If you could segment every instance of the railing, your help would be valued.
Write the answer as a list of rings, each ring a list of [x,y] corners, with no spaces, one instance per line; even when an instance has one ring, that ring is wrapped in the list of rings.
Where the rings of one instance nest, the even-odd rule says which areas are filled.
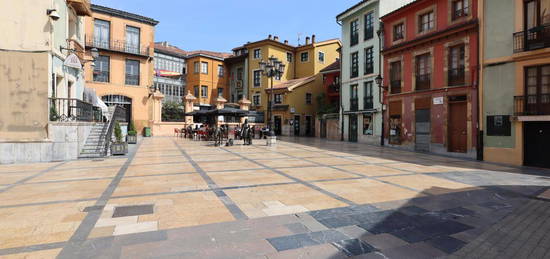
[[[431,88],[431,74],[424,74],[420,75],[416,75],[416,90],[427,90]]]
[[[110,76],[109,71],[94,71],[93,74],[93,81],[96,82],[109,82],[109,80]]]
[[[396,94],[401,93],[401,80],[392,80],[390,83],[390,93],[392,94]]]
[[[353,46],[357,44],[358,44],[359,40],[359,33],[352,33],[350,37],[350,42],[351,46]]]
[[[448,72],[448,81],[450,86],[463,85],[465,82],[465,71],[464,67],[462,67],[460,68],[450,69]]]
[[[139,85],[139,75],[132,75],[126,74],[125,79],[125,84],[128,85]]]
[[[514,96],[514,107],[516,116],[527,116],[546,115],[550,115],[550,94],[542,94],[538,95]]]
[[[366,110],[373,109],[374,105],[373,107],[373,96],[365,96],[364,99],[364,109]]]
[[[527,30],[527,34],[525,34],[525,31],[513,33],[514,48],[514,52],[518,52],[529,51],[543,48],[550,47],[550,25],[543,25]]]
[[[115,105],[112,114],[111,118],[109,120],[107,131],[106,135],[100,137],[104,138],[104,145],[103,156],[107,156],[110,148],[114,126],[116,121],[124,121],[126,118],[126,109],[121,106],[117,105]]]
[[[334,93],[338,93],[340,89],[340,84],[336,84],[334,83],[330,85],[329,84],[328,90],[329,88],[329,92]]]
[[[464,9],[455,10],[452,14],[452,19],[455,20],[459,18],[466,17],[469,15],[469,8],[462,8]]]
[[[374,27],[370,27],[366,28],[364,32],[364,36],[365,40],[372,39],[374,36]]]
[[[87,47],[89,47],[119,52],[144,56],[148,56],[150,55],[148,47],[140,47],[139,43],[137,45],[130,42],[119,40],[109,40],[95,39],[92,37],[86,36],[86,40],[85,43]]]
[[[71,122],[77,121],[84,122],[88,122],[101,120],[101,109],[95,107],[91,104],[78,99],[70,98],[49,98],[50,104],[50,121]]]
[[[350,98],[350,111],[358,111],[358,98]]]
[[[372,63],[365,63],[365,69],[364,74],[367,75],[365,74],[370,74],[374,73],[374,64]]]

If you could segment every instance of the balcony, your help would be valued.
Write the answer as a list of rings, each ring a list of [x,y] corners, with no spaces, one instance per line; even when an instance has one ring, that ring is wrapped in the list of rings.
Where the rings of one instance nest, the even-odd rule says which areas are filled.
[[[374,105],[373,107],[373,96],[368,96],[364,97],[364,110],[369,110],[373,109]]]
[[[525,34],[525,31],[519,32],[513,34],[514,50],[515,53],[534,50],[543,48],[550,47],[550,25],[543,25],[527,30],[527,34]]]
[[[464,67],[459,68],[451,69],[448,72],[448,82],[449,86],[453,86],[464,85],[465,83],[465,71]]]
[[[514,99],[514,110],[515,116],[531,116],[550,115],[550,94],[541,94],[537,95],[515,96]]]
[[[93,37],[87,36],[85,41],[86,47],[93,48],[97,48],[101,50],[105,50],[135,55],[148,57],[150,54],[149,47],[141,47],[138,45],[124,41],[118,40],[112,40],[110,41],[94,39]]]
[[[335,93],[339,93],[340,88],[340,84],[335,83],[328,85],[328,90],[329,94]]]
[[[429,90],[431,87],[431,74],[423,74],[421,75],[417,75],[416,78],[416,90]]]
[[[358,98],[350,98],[350,111],[358,111]]]
[[[140,77],[139,75],[126,74],[125,77],[125,84],[128,85],[139,85]]]
[[[397,94],[401,93],[401,80],[392,80],[390,83],[390,93],[393,94]]]
[[[82,16],[90,16],[92,15],[91,6],[90,0],[67,0],[67,4],[71,6],[75,10],[77,15]]]
[[[94,71],[93,74],[93,81],[96,82],[105,82],[105,83],[109,82],[110,76],[110,75],[109,71]]]
[[[70,98],[49,98],[50,104],[50,121],[67,122],[83,122],[102,121],[102,113],[100,108],[95,107],[91,104],[78,99]]]

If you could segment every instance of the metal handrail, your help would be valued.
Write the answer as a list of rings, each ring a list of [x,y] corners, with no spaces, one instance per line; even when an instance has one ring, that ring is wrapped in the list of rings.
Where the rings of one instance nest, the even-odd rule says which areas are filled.
[[[50,102],[50,121],[70,121],[91,122],[95,120],[98,110],[90,103],[85,102],[79,99],[73,98],[48,98]]]
[[[450,86],[461,85],[465,83],[465,68],[463,67],[459,67],[461,68],[449,69],[448,74],[448,81]]]
[[[550,47],[550,25],[543,25],[535,27],[524,31],[517,32],[513,34],[514,51],[515,53],[520,52],[534,50],[543,48]]]
[[[112,136],[115,123],[115,122],[124,120],[125,119],[126,109],[121,106],[117,105],[113,106],[115,107],[108,124],[107,129],[107,133],[103,136],[102,136],[104,140],[104,146],[103,155],[107,157],[109,151],[112,140]]]
[[[514,99],[514,112],[516,116],[529,116],[546,115],[550,115],[550,94],[539,94],[535,95],[515,96]]]

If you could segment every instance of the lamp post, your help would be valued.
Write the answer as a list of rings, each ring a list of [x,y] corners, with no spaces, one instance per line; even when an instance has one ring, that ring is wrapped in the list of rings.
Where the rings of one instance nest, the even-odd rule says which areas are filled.
[[[377,35],[379,40],[379,50],[380,48],[379,55],[379,68],[378,75],[375,79],[376,82],[379,88],[379,102],[381,106],[381,114],[382,120],[380,145],[384,147],[384,111],[383,107],[384,107],[383,101],[382,99],[384,90],[386,90],[386,89],[383,85],[383,77],[381,76],[382,72],[382,52],[384,45],[383,47],[384,29],[384,24],[380,21],[379,28],[377,31]]]
[[[281,77],[284,73],[285,69],[285,65],[283,63],[273,56],[271,56],[267,61],[261,60],[259,63],[262,74],[270,79],[271,83],[270,90],[268,110],[268,130],[269,128],[268,136],[273,137],[275,136],[275,132],[273,130],[273,107],[274,101],[273,84],[273,77]]]

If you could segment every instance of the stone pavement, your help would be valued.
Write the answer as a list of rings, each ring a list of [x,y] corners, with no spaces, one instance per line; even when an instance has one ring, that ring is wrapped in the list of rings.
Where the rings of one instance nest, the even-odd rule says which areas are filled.
[[[351,143],[332,142],[308,138],[286,139],[274,147],[267,147],[257,139],[254,146],[213,147],[207,143],[170,138],[149,138],[140,140],[127,157],[40,164],[0,165],[0,258],[339,258],[434,258],[454,255],[461,258],[512,255],[540,258],[548,257],[546,233],[549,227],[550,170],[518,168]]]

